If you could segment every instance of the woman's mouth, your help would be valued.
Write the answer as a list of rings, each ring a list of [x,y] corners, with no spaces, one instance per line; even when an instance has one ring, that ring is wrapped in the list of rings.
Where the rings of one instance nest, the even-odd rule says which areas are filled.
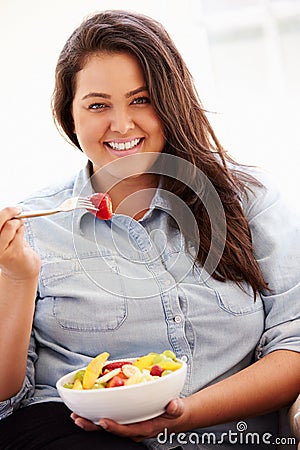
[[[126,140],[117,140],[105,141],[104,144],[112,153],[118,156],[124,156],[135,153],[139,150],[144,139],[145,138],[134,138],[136,139]]]

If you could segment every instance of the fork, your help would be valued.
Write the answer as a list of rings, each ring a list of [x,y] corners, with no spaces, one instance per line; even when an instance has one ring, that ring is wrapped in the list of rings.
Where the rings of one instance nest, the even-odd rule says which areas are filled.
[[[22,212],[14,217],[19,219],[24,218],[30,218],[55,214],[61,212],[68,212],[77,209],[87,209],[97,211],[98,209],[88,198],[78,197],[73,197],[66,200],[57,207],[57,208],[45,210],[27,211]]]

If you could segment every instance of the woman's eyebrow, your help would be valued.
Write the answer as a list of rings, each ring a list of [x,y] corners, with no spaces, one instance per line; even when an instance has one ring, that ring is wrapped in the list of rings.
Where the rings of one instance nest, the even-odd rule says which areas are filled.
[[[111,97],[111,95],[105,93],[97,92],[91,92],[82,97],[82,101],[83,100],[93,97],[100,97],[106,99],[110,99]],[[141,92],[146,91],[148,90],[146,86],[142,86],[129,92],[125,94],[126,99],[127,98],[129,98]]]
[[[94,97],[99,97],[107,99],[109,99],[112,97],[109,95],[104,93],[98,92],[91,92],[83,96],[81,100],[83,100]]]
[[[126,98],[128,98],[137,94],[144,91],[148,91],[147,87],[146,86],[142,86],[134,90],[130,91],[126,94],[125,95]]]

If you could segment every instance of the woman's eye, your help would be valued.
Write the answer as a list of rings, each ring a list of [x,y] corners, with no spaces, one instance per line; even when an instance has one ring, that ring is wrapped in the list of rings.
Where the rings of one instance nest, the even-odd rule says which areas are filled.
[[[150,103],[150,99],[147,97],[139,97],[135,99],[134,99],[132,103],[135,104],[143,104]]]
[[[99,103],[95,103],[90,105],[89,104],[88,109],[92,110],[96,110],[103,109],[105,108],[105,104]]]

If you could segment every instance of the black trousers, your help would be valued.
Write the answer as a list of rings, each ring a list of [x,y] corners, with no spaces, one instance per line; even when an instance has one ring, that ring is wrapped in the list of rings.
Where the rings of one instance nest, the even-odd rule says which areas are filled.
[[[120,449],[129,450],[147,449],[144,445],[131,440],[115,436],[103,430],[99,431],[86,432],[75,425],[73,421],[70,417],[70,412],[66,406],[62,403],[54,402],[47,402],[32,405],[18,410],[6,418],[0,421],[0,450],[90,450],[116,450]]]

